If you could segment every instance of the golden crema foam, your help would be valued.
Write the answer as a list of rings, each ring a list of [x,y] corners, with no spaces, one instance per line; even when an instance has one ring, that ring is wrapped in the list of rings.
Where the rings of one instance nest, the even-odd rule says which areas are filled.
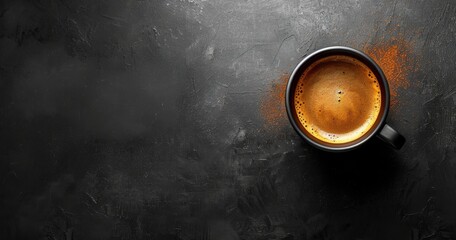
[[[294,102],[295,110],[300,122],[307,132],[314,137],[324,142],[336,144],[341,144],[351,142],[360,138],[369,131],[379,117],[382,102],[380,86],[376,77],[368,67],[357,59],[348,56],[340,55],[335,55],[320,59],[309,66],[304,72],[298,81],[294,96]]]

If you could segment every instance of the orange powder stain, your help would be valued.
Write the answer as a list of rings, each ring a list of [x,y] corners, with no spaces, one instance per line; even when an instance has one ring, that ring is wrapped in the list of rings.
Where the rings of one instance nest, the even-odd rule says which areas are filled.
[[[283,74],[276,80],[273,83],[270,90],[262,97],[260,104],[260,112],[268,128],[280,127],[287,123],[287,117],[285,105],[285,99],[286,89],[289,77],[287,74]]]
[[[414,62],[417,59],[411,55],[413,55],[412,48],[412,43],[401,39],[392,39],[389,43],[385,43],[369,46],[364,49],[367,54],[373,58],[376,63],[380,66],[386,76],[389,84],[391,99],[391,108],[399,104],[399,94],[401,89],[406,89],[410,87],[410,82],[408,78],[409,73],[413,71]]]
[[[393,110],[398,104],[400,91],[409,88],[411,84],[408,78],[409,74],[418,69],[417,63],[418,59],[412,50],[413,44],[401,38],[397,38],[383,43],[371,45],[364,48],[363,51],[373,58],[376,63],[381,67],[388,80],[390,90],[391,98],[390,104]],[[265,93],[260,102],[260,112],[265,123],[265,127],[270,130],[279,129],[277,128],[288,124],[285,106],[285,97],[287,82],[288,84],[289,74],[283,74],[271,85],[270,90]]]

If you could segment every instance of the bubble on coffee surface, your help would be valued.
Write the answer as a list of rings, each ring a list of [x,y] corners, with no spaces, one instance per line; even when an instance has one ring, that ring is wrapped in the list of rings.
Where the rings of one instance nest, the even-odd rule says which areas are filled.
[[[308,67],[298,82],[294,95],[295,109],[299,120],[303,128],[314,137],[324,142],[335,144],[340,144],[350,142],[359,139],[369,131],[375,123],[380,112],[381,108],[381,90],[378,81],[376,77],[369,68],[359,61],[353,58],[344,56],[331,56],[320,60]],[[350,67],[337,73],[330,71],[327,75],[335,79],[319,80],[320,81],[328,81],[328,85],[323,85],[325,89],[319,94],[305,92],[306,90],[314,92],[319,92],[314,89],[306,89],[306,85],[305,76],[322,62],[325,63],[325,60],[329,62],[334,61],[346,63],[350,61],[350,64],[355,65],[356,74],[350,71]],[[310,88],[322,88],[318,82],[310,84]],[[360,123],[352,124],[353,119],[357,120]],[[319,79],[323,77],[317,75],[314,79]],[[326,77],[325,71],[321,75]],[[331,125],[337,127],[332,129]],[[322,107],[315,107],[319,104]],[[347,83],[348,79],[352,82]],[[362,70],[362,76],[359,75]],[[336,128],[341,125],[340,129]],[[340,80],[340,84],[336,83]]]

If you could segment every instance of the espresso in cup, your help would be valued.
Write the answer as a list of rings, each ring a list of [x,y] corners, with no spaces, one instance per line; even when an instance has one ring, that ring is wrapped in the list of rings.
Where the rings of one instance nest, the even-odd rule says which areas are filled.
[[[375,136],[395,148],[400,149],[405,142],[405,138],[399,133],[386,123],[390,97],[388,82],[380,67],[368,56],[362,52],[352,48],[341,46],[334,46],[318,50],[305,57],[294,69],[288,82],[285,99],[287,114],[291,124],[298,134],[311,145],[325,151],[339,152],[352,150],[362,145]]]
[[[344,55],[334,55],[325,57],[316,61],[309,65],[299,78],[293,95],[295,111],[301,124],[307,132],[315,138],[326,143],[341,144],[351,142],[363,137],[374,125],[379,115],[382,104],[381,90],[378,80],[369,67],[355,58]]]

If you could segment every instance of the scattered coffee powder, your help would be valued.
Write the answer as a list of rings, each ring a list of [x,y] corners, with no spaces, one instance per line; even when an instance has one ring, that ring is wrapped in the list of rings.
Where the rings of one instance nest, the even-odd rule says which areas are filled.
[[[408,76],[414,69],[413,67],[416,60],[416,56],[412,57],[412,44],[404,39],[391,39],[389,43],[384,43],[376,45],[368,46],[364,50],[382,69],[387,78],[389,85],[391,97],[390,105],[393,109],[398,103],[399,98],[398,94],[400,89],[406,89],[411,86],[408,77]]]
[[[361,49],[376,61],[385,73],[389,84],[391,97],[390,107],[393,111],[398,103],[399,97],[398,95],[401,89],[408,89],[411,85],[408,75],[419,68],[418,64],[419,58],[413,51],[414,42],[406,41],[403,37],[398,37],[389,40],[385,40],[381,43],[370,45]],[[289,78],[289,74],[282,74],[277,80],[273,81],[271,87],[265,92],[260,101],[260,111],[265,123],[265,127],[271,130],[275,129],[288,123],[285,105],[285,94],[287,83]]]
[[[266,127],[271,128],[282,126],[288,122],[285,104],[285,97],[286,89],[289,77],[289,74],[282,74],[277,80],[273,81],[272,85],[261,98],[260,107],[261,116],[263,117]]]

